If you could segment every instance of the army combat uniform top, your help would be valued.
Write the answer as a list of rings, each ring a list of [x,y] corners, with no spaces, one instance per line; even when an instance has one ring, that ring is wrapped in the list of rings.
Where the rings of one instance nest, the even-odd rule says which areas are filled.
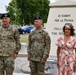
[[[35,30],[33,31],[29,34],[29,38],[28,49],[27,48],[28,52],[28,56],[32,57],[31,58],[31,60],[36,61],[40,61],[42,59],[46,60],[48,58],[50,50],[50,40],[51,42],[50,37],[46,31],[42,30]]]
[[[19,39],[19,33],[17,29],[11,25],[8,27],[7,28],[2,25],[1,27],[0,25],[0,56],[12,56],[20,50],[21,46]]]

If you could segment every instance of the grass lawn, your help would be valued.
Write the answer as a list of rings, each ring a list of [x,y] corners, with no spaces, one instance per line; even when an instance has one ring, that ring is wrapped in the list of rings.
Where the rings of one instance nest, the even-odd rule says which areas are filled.
[[[20,42],[23,43],[28,43],[28,39],[26,38],[20,38]]]

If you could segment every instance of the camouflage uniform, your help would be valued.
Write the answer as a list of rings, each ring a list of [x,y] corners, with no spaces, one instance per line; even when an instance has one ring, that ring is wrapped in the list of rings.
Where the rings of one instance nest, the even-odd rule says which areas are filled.
[[[32,31],[29,35],[29,37],[28,50],[27,48],[28,52],[28,56],[30,56],[31,57],[30,62],[31,75],[44,75],[44,72],[45,64],[41,64],[40,61],[42,59],[47,60],[48,56],[49,56],[50,48],[50,41],[51,43],[50,37],[46,31],[42,30],[36,30]],[[38,69],[37,70],[37,68],[38,68]]]
[[[2,25],[1,27],[0,25],[0,75],[4,75],[4,70],[6,70],[6,75],[13,75],[14,65],[14,60],[13,55],[19,51],[21,47],[21,45],[19,39],[19,33],[17,29],[10,25],[8,28],[7,26],[7,28]]]

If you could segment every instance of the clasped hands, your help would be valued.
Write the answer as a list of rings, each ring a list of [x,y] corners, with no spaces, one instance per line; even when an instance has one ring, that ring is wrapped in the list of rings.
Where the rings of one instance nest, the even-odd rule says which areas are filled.
[[[46,60],[42,59],[40,62],[41,64],[45,64]],[[27,59],[30,61],[31,57],[29,55]]]

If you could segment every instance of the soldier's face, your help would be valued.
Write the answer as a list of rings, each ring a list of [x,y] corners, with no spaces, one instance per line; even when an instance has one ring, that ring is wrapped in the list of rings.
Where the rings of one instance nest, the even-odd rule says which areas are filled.
[[[42,20],[34,20],[34,24],[36,28],[39,27],[41,27],[42,23]]]
[[[2,21],[3,25],[9,25],[10,21],[10,18],[4,17],[3,16]]]

